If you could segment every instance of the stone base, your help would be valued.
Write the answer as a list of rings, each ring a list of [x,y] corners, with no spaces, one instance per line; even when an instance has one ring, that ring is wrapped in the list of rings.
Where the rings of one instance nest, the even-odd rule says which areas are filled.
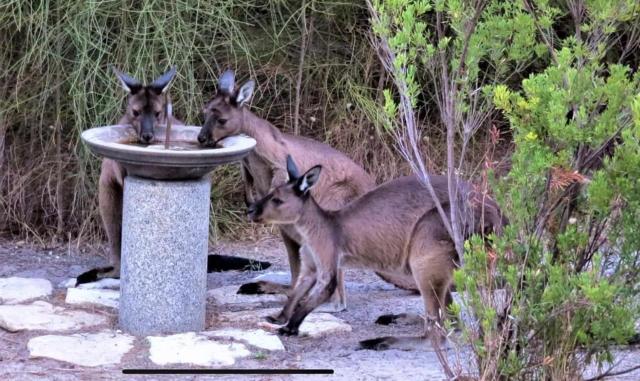
[[[210,187],[209,178],[185,181],[158,181],[129,176],[125,178],[123,207],[121,287],[119,318],[120,325],[124,331],[137,335],[167,334],[203,330],[205,326],[206,280]]]

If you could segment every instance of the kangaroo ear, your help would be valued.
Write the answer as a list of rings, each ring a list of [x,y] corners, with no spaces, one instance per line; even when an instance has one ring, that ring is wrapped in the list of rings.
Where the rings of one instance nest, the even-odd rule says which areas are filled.
[[[115,68],[112,64],[111,67],[114,73],[120,81],[122,86],[124,90],[133,95],[142,89],[142,83],[125,73]]]
[[[291,155],[287,155],[287,170],[289,178],[289,181],[294,181],[298,179],[299,175],[299,171]]]
[[[175,77],[177,71],[175,66],[172,66],[168,71],[157,78],[149,85],[157,94],[161,94],[166,92],[170,86],[171,82]]]
[[[218,91],[227,95],[233,94],[235,86],[235,75],[233,70],[226,70],[220,77],[218,83]]]
[[[296,184],[296,188],[302,195],[306,195],[309,189],[313,187],[317,182],[319,178],[322,167],[321,165],[316,165],[310,169],[301,177],[297,180]]]
[[[255,83],[253,80],[251,80],[247,82],[239,89],[237,96],[236,94],[236,102],[238,106],[241,106],[250,100],[253,94]]]

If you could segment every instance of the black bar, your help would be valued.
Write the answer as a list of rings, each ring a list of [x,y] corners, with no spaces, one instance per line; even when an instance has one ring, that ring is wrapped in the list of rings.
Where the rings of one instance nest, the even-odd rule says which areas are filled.
[[[325,374],[329,375],[334,374],[334,369],[184,369],[181,368],[177,369],[122,369],[123,374],[153,375],[162,374],[184,374],[182,375],[195,374],[224,375],[230,374],[241,375],[292,375],[301,374],[305,375],[312,374]]]

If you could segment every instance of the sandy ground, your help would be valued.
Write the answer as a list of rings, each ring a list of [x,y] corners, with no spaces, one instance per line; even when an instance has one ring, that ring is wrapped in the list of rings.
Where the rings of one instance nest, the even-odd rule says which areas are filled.
[[[333,314],[352,325],[352,332],[331,335],[319,338],[282,337],[285,352],[272,352],[264,351],[237,361],[233,368],[329,368],[335,371],[334,376],[243,376],[243,379],[262,380],[440,380],[445,379],[435,355],[429,346],[418,350],[406,351],[392,350],[380,352],[357,350],[359,340],[388,335],[416,335],[423,327],[412,325],[384,327],[373,323],[380,314],[406,312],[423,313],[420,297],[403,290],[396,289],[380,280],[370,272],[351,270],[346,273],[348,301],[348,310]],[[26,344],[29,338],[44,334],[40,332],[11,333],[0,330],[0,380],[118,380],[122,379],[169,380],[240,379],[240,376],[136,376],[122,374],[122,368],[159,368],[148,360],[148,345],[145,340],[137,340],[134,349],[127,354],[119,366],[88,368],[48,359],[30,359]],[[41,248],[14,241],[0,239],[0,277],[17,276],[47,278],[56,286],[62,281],[93,267],[106,264],[102,248],[76,247]],[[244,256],[272,262],[272,267],[267,271],[288,271],[283,247],[277,239],[268,238],[257,242],[221,242],[211,249],[211,253]],[[256,272],[209,273],[208,288],[242,284],[260,273]],[[217,316],[222,312],[243,310],[242,306],[220,306],[209,300],[207,312],[208,329],[223,327],[243,327],[242,323],[220,322]],[[637,350],[622,348],[617,353],[620,369],[640,364],[640,356]],[[467,368],[472,358],[470,354],[454,348],[447,351],[452,363]],[[111,328],[117,328],[117,317],[114,309],[94,307],[86,310],[102,314],[110,319]],[[53,304],[64,305],[65,289],[56,288],[51,299]],[[623,376],[608,378],[618,380],[640,380],[640,370]],[[280,303],[271,303],[261,307],[278,307]]]

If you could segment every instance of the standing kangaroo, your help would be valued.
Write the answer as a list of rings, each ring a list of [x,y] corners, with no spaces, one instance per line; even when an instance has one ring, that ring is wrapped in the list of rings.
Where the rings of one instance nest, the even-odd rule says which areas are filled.
[[[423,341],[427,338],[443,339],[435,328],[440,323],[457,256],[454,245],[443,225],[434,203],[428,192],[415,176],[403,177],[383,184],[340,209],[331,211],[319,205],[311,191],[320,180],[321,165],[314,166],[300,177],[294,161],[288,157],[289,182],[278,187],[249,209],[249,216],[253,221],[289,225],[293,224],[303,239],[301,273],[282,311],[276,316],[269,316],[266,320],[278,324],[286,324],[278,330],[281,335],[296,335],[304,318],[333,293],[338,281],[338,270],[343,265],[358,267],[391,274],[417,284],[425,306],[426,321],[424,335],[419,337],[385,337],[362,341],[362,348],[379,350]],[[464,219],[467,233],[486,233],[501,226],[502,220],[496,204],[490,198],[478,202]],[[443,199],[448,190],[447,177],[433,175],[429,177],[439,199]],[[475,196],[468,183],[459,180],[460,191],[471,198]],[[443,204],[445,211],[449,211],[448,204]]]
[[[248,81],[236,91],[234,71],[228,70],[219,77],[217,94],[203,107],[205,122],[198,137],[199,142],[204,146],[213,146],[220,140],[226,137],[242,133],[253,137],[257,142],[255,149],[242,161],[242,173],[245,189],[245,200],[248,205],[265,196],[270,190],[289,181],[285,163],[287,155],[292,155],[302,168],[309,168],[313,165],[319,163],[323,165],[325,175],[312,192],[317,201],[322,207],[330,210],[337,209],[375,187],[375,180],[361,167],[344,154],[323,143],[310,139],[283,133],[270,123],[254,114],[245,106],[252,97],[255,85],[253,81]],[[300,256],[299,251],[302,238],[292,225],[282,225],[280,230],[288,255],[292,284],[297,279],[300,268]],[[242,285],[238,292],[247,294],[264,293],[287,293],[291,287],[271,282],[262,281]],[[336,295],[333,300],[335,309],[344,309],[346,305],[342,277],[340,273]],[[378,274],[384,279],[400,287],[413,288],[413,283],[405,284],[383,274]]]
[[[144,85],[139,81],[113,67],[114,72],[124,89],[128,94],[126,111],[118,123],[123,128],[134,127],[140,144],[148,144],[153,141],[155,126],[162,124],[167,124],[165,94],[176,73],[176,67],[171,68],[148,85]],[[109,250],[110,266],[90,270],[78,276],[76,280],[77,284],[91,282],[101,278],[112,277],[119,277],[120,271],[123,183],[127,174],[125,169],[116,161],[109,159],[103,159],[98,187],[99,199],[99,210],[109,243]],[[171,117],[172,125],[183,125],[181,121]]]

